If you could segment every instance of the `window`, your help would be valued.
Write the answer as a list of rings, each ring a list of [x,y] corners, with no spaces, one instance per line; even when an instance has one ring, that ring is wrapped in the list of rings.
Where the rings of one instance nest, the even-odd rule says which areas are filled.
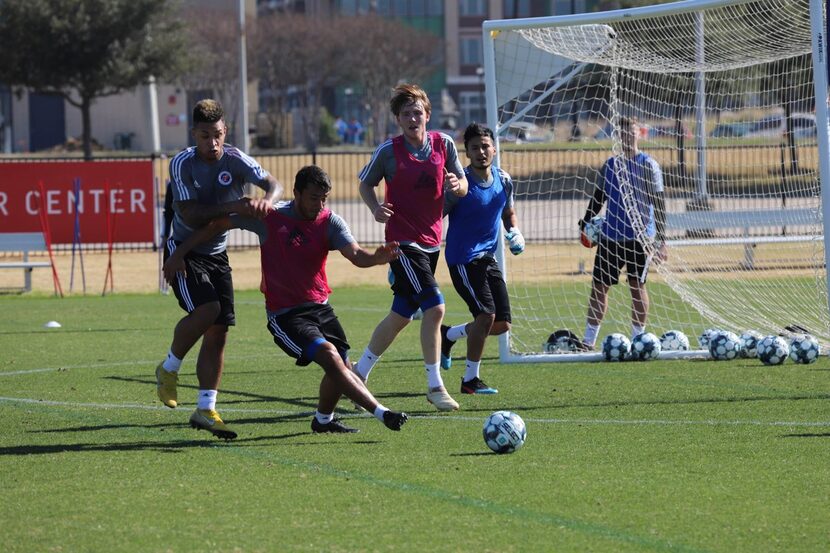
[[[468,123],[475,122],[486,123],[486,107],[485,96],[483,92],[475,91],[459,92],[459,109],[462,120]]]
[[[462,37],[460,41],[460,65],[474,65],[479,66],[483,64],[483,50],[482,39],[479,37]]]
[[[461,16],[486,16],[485,4],[484,0],[460,0],[459,5],[459,12]]]
[[[522,18],[531,17],[530,4],[530,0],[504,0],[503,5],[503,18]]]

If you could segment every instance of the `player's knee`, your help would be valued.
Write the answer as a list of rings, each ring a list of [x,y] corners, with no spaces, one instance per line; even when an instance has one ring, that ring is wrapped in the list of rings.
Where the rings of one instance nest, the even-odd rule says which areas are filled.
[[[190,316],[194,319],[210,324],[217,319],[221,312],[221,306],[219,301],[212,301],[197,306],[190,312]]]
[[[418,295],[417,299],[421,309],[426,314],[428,310],[438,308],[439,308],[442,315],[444,311],[444,298],[442,292],[436,286],[423,291]]]
[[[511,329],[511,324],[507,321],[495,321],[492,326],[490,332],[491,335],[499,335],[503,334]]]

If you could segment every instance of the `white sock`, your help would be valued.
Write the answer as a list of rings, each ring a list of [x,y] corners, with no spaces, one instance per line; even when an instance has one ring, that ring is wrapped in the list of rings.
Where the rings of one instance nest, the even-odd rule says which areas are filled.
[[[600,328],[601,325],[592,325],[586,323],[585,331],[583,341],[587,345],[592,347],[595,345]]]
[[[197,408],[205,410],[214,410],[216,404],[217,390],[208,390],[200,389],[198,393],[198,399]]]
[[[447,337],[449,340],[456,341],[462,338],[467,338],[466,328],[467,324],[462,324],[460,325],[452,326],[447,332]]]
[[[636,324],[632,324],[632,338],[644,332],[645,328],[644,326],[640,326]]]
[[[367,381],[370,373],[379,360],[381,356],[373,354],[367,346],[357,364],[357,371],[363,380]]]
[[[440,363],[430,364],[425,363],[425,367],[427,375],[428,382],[428,386],[430,389],[439,387],[443,387],[444,385],[439,369]]]
[[[383,422],[383,414],[390,410],[380,404],[378,404],[373,413],[375,417],[376,418],[382,422]]]
[[[327,414],[319,413],[321,412],[317,411],[316,410],[315,417],[319,423],[320,422],[322,424],[326,424],[330,423],[333,419],[334,414],[333,413]]]
[[[479,373],[480,365],[481,361],[476,362],[468,360],[466,362],[466,367],[465,371],[464,382],[468,382],[474,379],[479,377]]]
[[[178,372],[180,368],[183,360],[178,358],[172,353],[172,349],[168,354],[162,365],[164,370],[168,372]]]

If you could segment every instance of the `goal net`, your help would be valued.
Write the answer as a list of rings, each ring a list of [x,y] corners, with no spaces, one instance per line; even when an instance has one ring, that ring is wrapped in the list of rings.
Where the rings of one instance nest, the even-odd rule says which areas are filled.
[[[639,247],[646,258],[649,302],[646,330],[657,334],[679,329],[689,337],[694,350],[703,331],[712,327],[739,333],[752,329],[764,334],[811,333],[826,346],[830,341],[820,178],[820,147],[826,148],[827,123],[816,119],[817,111],[826,118],[826,92],[821,92],[818,109],[809,0],[699,1],[584,15],[486,22],[484,30],[486,88],[489,124],[497,132],[500,166],[514,178],[516,213],[529,246],[523,256],[502,255],[511,302],[512,330],[500,345],[504,361],[571,359],[573,355],[549,352],[548,336],[560,328],[584,335],[597,249],[581,246],[579,225],[598,186],[604,189],[605,240],[617,237],[630,254]],[[607,310],[596,342],[614,331],[631,336],[633,308],[626,267],[609,290]],[[627,123],[638,122],[637,145],[655,164],[628,152]],[[607,212],[615,193],[624,215]],[[660,243],[665,243],[665,260],[661,263]]]

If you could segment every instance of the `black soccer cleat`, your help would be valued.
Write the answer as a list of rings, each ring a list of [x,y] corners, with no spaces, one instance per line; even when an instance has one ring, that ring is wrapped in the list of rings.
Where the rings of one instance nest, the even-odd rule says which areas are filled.
[[[450,327],[442,324],[440,328],[441,340],[441,357],[440,364],[443,370],[447,370],[451,368],[452,361],[451,356],[451,348],[455,345],[455,341],[449,339],[447,335]]]
[[[462,378],[460,390],[462,394],[475,394],[490,395],[497,394],[498,390],[489,386],[479,378],[476,377],[469,381],[464,381]]]
[[[360,431],[359,429],[346,426],[342,423],[340,419],[336,417],[326,424],[321,423],[314,417],[311,423],[311,428],[314,433],[356,433]]]
[[[388,429],[395,431],[399,431],[403,425],[407,422],[408,418],[407,414],[403,412],[399,413],[389,410],[383,413],[383,422]]]

